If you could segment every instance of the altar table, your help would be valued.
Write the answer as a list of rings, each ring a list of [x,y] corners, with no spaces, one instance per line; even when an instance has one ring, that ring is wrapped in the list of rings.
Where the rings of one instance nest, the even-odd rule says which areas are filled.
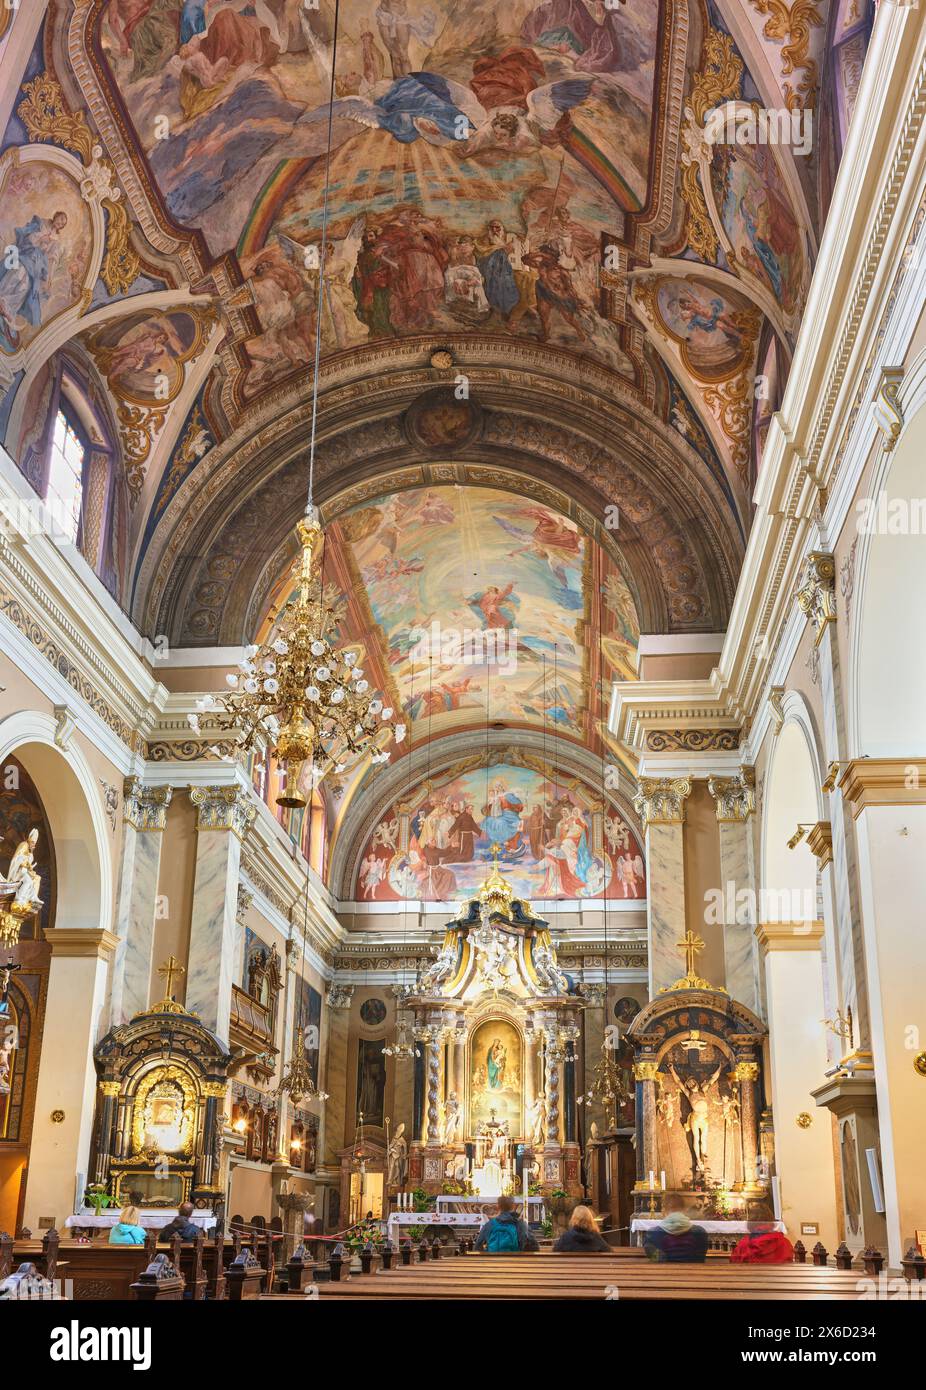
[[[418,1212],[399,1211],[391,1213],[387,1220],[386,1227],[387,1239],[391,1242],[398,1238],[398,1228],[420,1226],[481,1228],[487,1218],[480,1213]]]
[[[485,1220],[496,1214],[497,1200],[471,1195],[439,1195],[436,1199],[436,1210],[440,1212],[456,1209],[461,1213],[473,1213],[481,1215]],[[533,1222],[543,1220],[544,1197],[538,1195],[528,1197],[529,1219]],[[513,1192],[512,1196],[517,1203],[519,1213],[523,1213],[523,1196]]]
[[[104,1229],[111,1228],[119,1222],[120,1214],[118,1209],[105,1210],[98,1215],[92,1212],[71,1215],[66,1218],[64,1225],[68,1228]],[[140,1208],[138,1222],[143,1228],[159,1229],[167,1225],[177,1214],[176,1210],[164,1209],[148,1210]],[[196,1226],[200,1227],[205,1231],[215,1226],[217,1219],[213,1214],[195,1213],[188,1219]]]

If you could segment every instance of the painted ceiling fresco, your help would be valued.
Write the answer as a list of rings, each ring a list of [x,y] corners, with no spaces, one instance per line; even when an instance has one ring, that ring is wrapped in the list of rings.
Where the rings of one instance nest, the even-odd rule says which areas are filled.
[[[774,342],[776,392],[783,388],[828,193],[860,75],[869,6],[697,0],[509,0],[355,0],[342,8],[335,49],[334,0],[50,0],[2,142],[22,151],[20,165],[2,167],[5,237],[36,261],[38,279],[6,271],[0,281],[1,432],[18,449],[29,390],[51,351],[62,351],[62,316],[95,360],[128,465],[132,568],[170,521],[163,488],[193,498],[214,454],[285,386],[304,396],[320,301],[323,360],[353,360],[358,377],[375,375],[396,343],[424,338],[478,360],[492,342],[546,349],[574,376],[593,363],[635,395],[640,422],[661,421],[722,480],[740,550],[769,405],[754,384]],[[764,108],[784,108],[797,123],[819,113],[815,139],[767,144],[718,143],[711,123]],[[330,188],[323,285],[318,293],[325,174]],[[168,391],[152,400],[148,380],[167,375]]]
[[[504,725],[592,741],[601,707],[593,698],[596,679],[603,698],[613,678],[634,678],[639,626],[632,595],[614,562],[569,519],[515,495],[487,488],[433,487],[386,495],[352,510],[328,529],[323,568],[326,602],[335,614],[337,641],[358,645],[364,664],[413,726],[412,740],[464,728]],[[291,580],[271,598],[272,610],[289,595]]]

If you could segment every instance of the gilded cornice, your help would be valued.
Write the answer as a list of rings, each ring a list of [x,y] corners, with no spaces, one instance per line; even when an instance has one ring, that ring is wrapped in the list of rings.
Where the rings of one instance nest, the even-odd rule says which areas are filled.
[[[926,759],[906,758],[862,758],[849,763],[840,776],[838,785],[843,797],[849,804],[855,819],[865,810],[882,806],[901,806],[926,805]]]
[[[757,924],[753,932],[763,953],[778,952],[821,951],[825,925],[819,920],[803,921],[799,920]]]

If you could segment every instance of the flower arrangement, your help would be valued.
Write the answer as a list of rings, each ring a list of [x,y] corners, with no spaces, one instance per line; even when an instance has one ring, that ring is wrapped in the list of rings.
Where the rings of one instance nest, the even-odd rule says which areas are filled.
[[[385,1244],[385,1238],[380,1223],[374,1220],[364,1219],[348,1229],[342,1237],[343,1241],[353,1253],[363,1249],[368,1243],[372,1243],[374,1247],[379,1248]]]
[[[92,1207],[96,1216],[100,1215],[103,1210],[111,1204],[112,1199],[104,1184],[97,1183],[86,1186],[84,1198],[86,1204]]]

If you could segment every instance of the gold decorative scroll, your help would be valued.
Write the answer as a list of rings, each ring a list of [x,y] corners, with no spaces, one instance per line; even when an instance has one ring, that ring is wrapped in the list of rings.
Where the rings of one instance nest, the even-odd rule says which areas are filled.
[[[711,28],[706,36],[702,53],[702,70],[693,76],[689,107],[696,131],[702,131],[709,110],[738,94],[743,71],[743,64],[734,50],[732,37]],[[682,160],[681,192],[688,211],[687,235],[690,246],[705,262],[714,263],[719,245],[718,237],[710,217],[702,188],[696,151],[691,147]]]
[[[808,55],[812,28],[820,27],[823,22],[820,12],[812,0],[794,0],[790,5],[784,0],[750,0],[758,13],[768,17],[762,31],[765,38],[784,42],[781,52],[783,74],[788,75],[801,71],[804,75],[794,88],[791,83],[784,83],[783,92],[787,109],[792,110],[814,105],[818,78],[818,67],[815,60]]]

